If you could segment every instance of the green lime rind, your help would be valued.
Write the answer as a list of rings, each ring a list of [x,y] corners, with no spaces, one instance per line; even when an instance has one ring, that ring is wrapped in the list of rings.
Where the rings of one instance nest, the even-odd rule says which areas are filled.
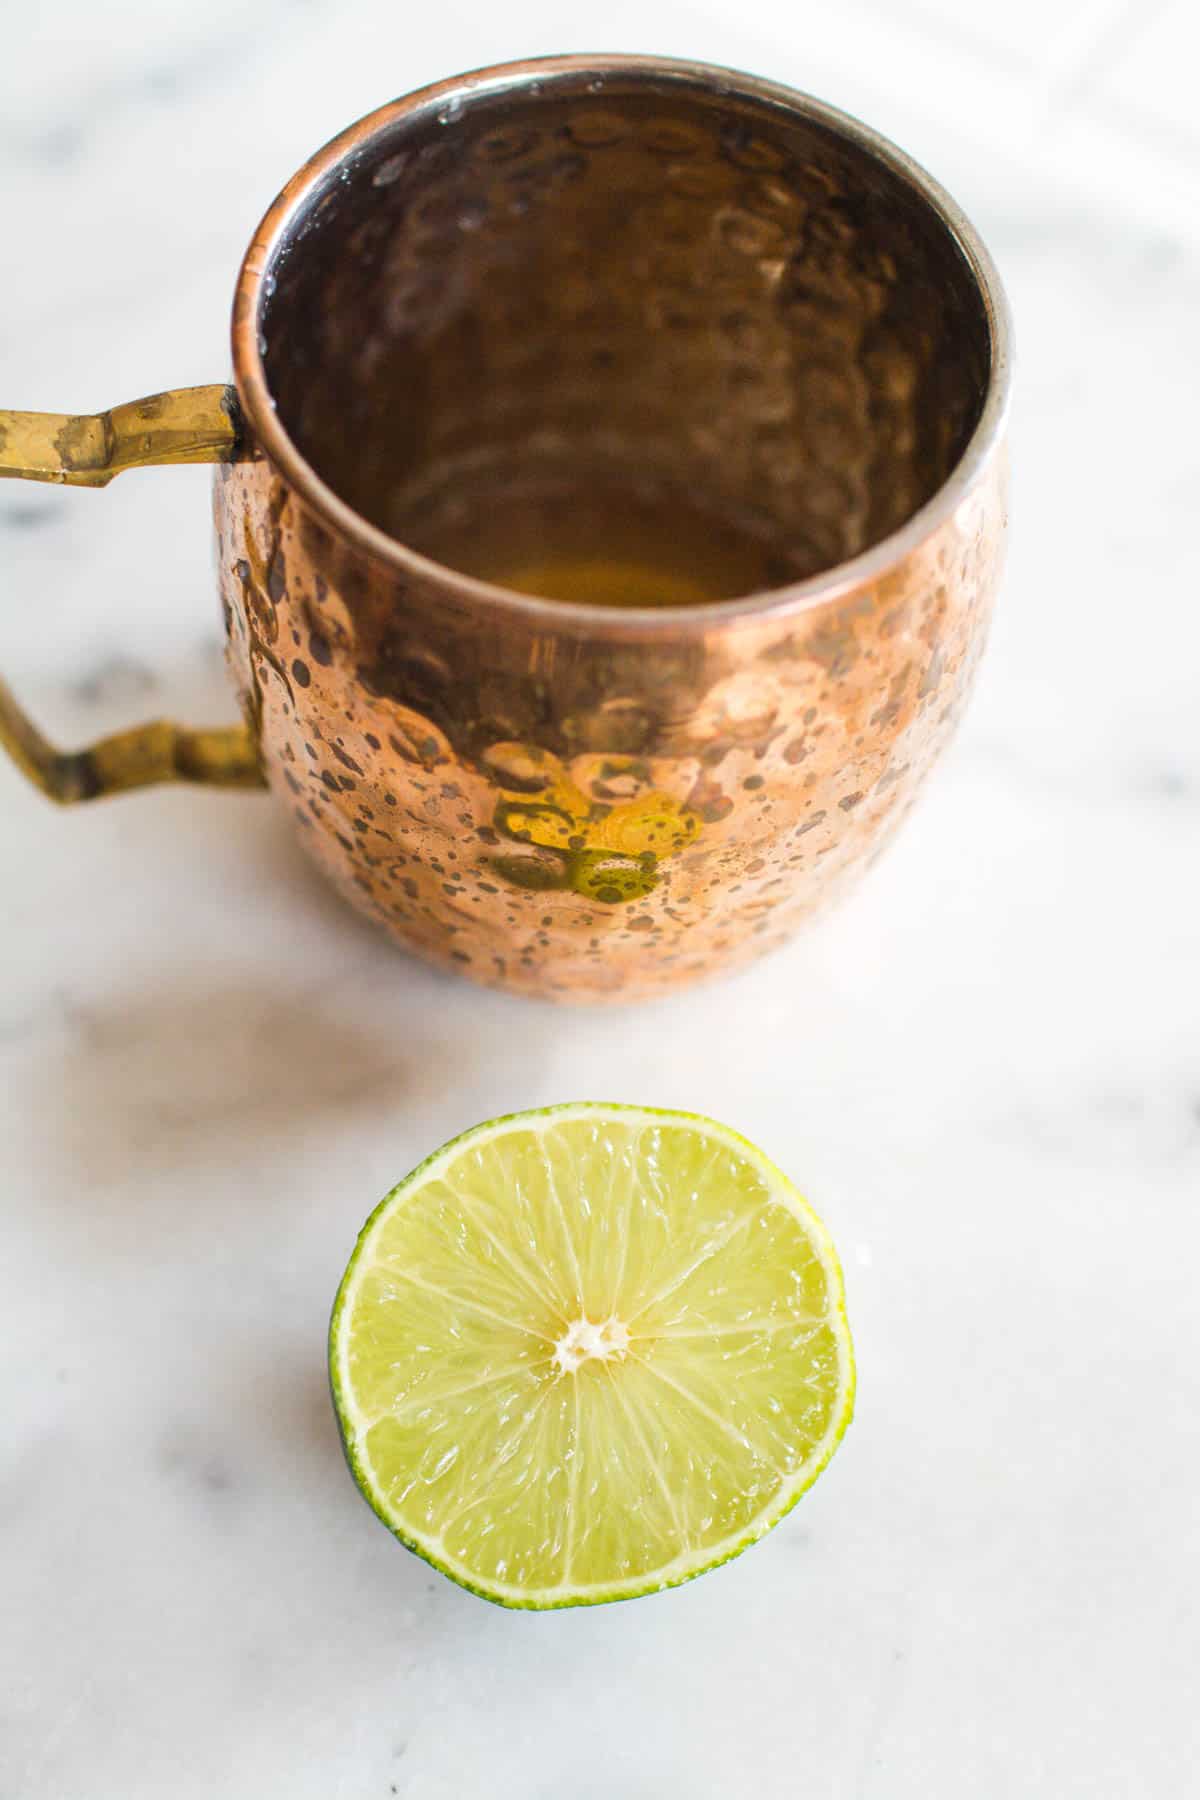
[[[853,1418],[858,1377],[846,1309],[843,1272],[832,1240],[822,1221],[788,1177],[747,1138],[703,1114],[627,1103],[590,1101],[564,1103],[501,1115],[458,1134],[417,1165],[378,1203],[361,1229],[335,1297],[328,1335],[328,1360],[332,1401],[347,1465],[362,1496],[383,1525],[406,1548],[456,1584],[480,1598],[509,1610],[546,1611],[636,1599],[681,1585],[730,1562],[760,1540],[790,1512],[830,1463]],[[360,1457],[340,1351],[340,1327],[373,1235],[379,1224],[431,1177],[436,1166],[451,1159],[473,1140],[498,1135],[506,1128],[536,1120],[565,1119],[590,1113],[606,1113],[628,1119],[635,1116],[697,1127],[736,1148],[770,1180],[774,1198],[784,1201],[801,1221],[820,1258],[828,1284],[829,1316],[838,1344],[842,1379],[837,1409],[817,1450],[791,1480],[783,1484],[747,1531],[733,1535],[709,1553],[675,1558],[652,1577],[579,1587],[527,1589],[499,1582],[484,1584],[390,1515]]]

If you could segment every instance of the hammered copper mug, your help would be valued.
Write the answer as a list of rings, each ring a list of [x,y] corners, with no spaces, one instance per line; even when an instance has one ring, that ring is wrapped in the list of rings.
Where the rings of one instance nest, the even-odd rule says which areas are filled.
[[[54,751],[2,691],[0,727],[16,762],[54,799],[70,802],[165,779],[272,788],[339,889],[407,947],[482,981],[528,992],[584,998],[642,996],[743,961],[780,942],[869,865],[903,817],[961,713],[984,640],[1004,541],[1008,326],[1003,294],[988,254],[951,200],[906,156],[852,119],[784,87],[716,68],[640,57],[564,57],[483,70],[387,105],[320,150],[270,207],[241,266],[233,311],[233,385],[170,393],[89,418],[0,413],[0,473],[95,486],[136,464],[214,461],[217,541],[229,663],[245,716],[244,728],[197,732],[159,722],[70,755]],[[610,605],[538,597],[445,566],[436,547],[536,510],[570,524],[613,488],[687,544],[696,507],[731,522],[759,556],[760,590],[701,603]]]

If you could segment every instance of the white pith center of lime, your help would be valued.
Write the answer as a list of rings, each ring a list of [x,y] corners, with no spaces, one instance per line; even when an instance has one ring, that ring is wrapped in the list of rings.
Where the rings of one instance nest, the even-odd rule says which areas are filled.
[[[621,1356],[627,1351],[630,1341],[628,1329],[622,1321],[614,1317],[598,1322],[589,1321],[585,1316],[572,1321],[555,1345],[553,1359],[562,1373],[573,1373],[588,1359],[606,1360]]]

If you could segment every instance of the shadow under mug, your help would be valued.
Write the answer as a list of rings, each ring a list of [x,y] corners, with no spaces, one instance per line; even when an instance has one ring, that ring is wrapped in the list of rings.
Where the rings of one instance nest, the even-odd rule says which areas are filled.
[[[96,486],[133,465],[211,461],[228,658],[245,727],[196,731],[160,721],[71,754],[56,751],[0,688],[0,735],[18,764],[53,800],[76,801],[169,779],[273,790],[338,888],[407,947],[492,985],[571,998],[646,996],[776,946],[872,861],[905,813],[961,712],[983,644],[1004,543],[1009,333],[1004,297],[988,254],[949,196],[894,146],[831,107],[766,81],[694,63],[616,56],[554,58],[499,67],[444,82],[386,106],[334,139],[291,180],[265,216],[240,268],[233,313],[233,385],[171,392],[90,417],[0,413],[0,474]],[[486,476],[497,509],[559,479],[577,496],[616,478],[669,521],[673,503],[696,497],[760,535],[777,573],[764,591],[707,604],[619,607],[541,599],[447,567],[425,549]]]

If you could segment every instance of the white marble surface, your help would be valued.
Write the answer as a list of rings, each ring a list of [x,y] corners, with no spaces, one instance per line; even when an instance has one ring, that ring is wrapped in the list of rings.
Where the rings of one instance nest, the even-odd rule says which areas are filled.
[[[565,1014],[445,981],[393,953],[317,885],[267,801],[164,792],[58,815],[3,768],[1,995],[0,1792],[6,1800],[375,1800],[729,1797],[914,1800],[968,1796],[1175,1800],[1195,1784],[1200,1346],[1200,616],[1195,569],[1200,251],[1194,7],[1180,4],[742,6],[662,0],[410,8],[359,4],[60,4],[6,15],[0,94],[5,223],[0,392],[6,405],[80,410],[226,372],[226,308],[241,245],[283,177],[340,124],[424,79],[508,54],[601,44],[695,54],[762,69],[861,111],[921,156],[974,212],[1010,282],[1020,346],[1012,560],[993,643],[968,723],[905,836],[851,905],[790,950],[736,980],[634,1013]],[[324,1387],[323,1324],[355,1228],[387,1184],[451,1132],[501,1109],[598,1094],[708,1109],[760,1141],[817,1200],[844,1251],[862,1377],[858,1420],[828,1475],[769,1540],[723,1572],[640,1605],[533,1618],[487,1608],[398,1550],[357,1499],[343,1468]],[[102,495],[8,486],[0,494],[4,668],[48,726],[73,741],[150,711],[232,717],[219,662],[204,470],[131,475]]]

